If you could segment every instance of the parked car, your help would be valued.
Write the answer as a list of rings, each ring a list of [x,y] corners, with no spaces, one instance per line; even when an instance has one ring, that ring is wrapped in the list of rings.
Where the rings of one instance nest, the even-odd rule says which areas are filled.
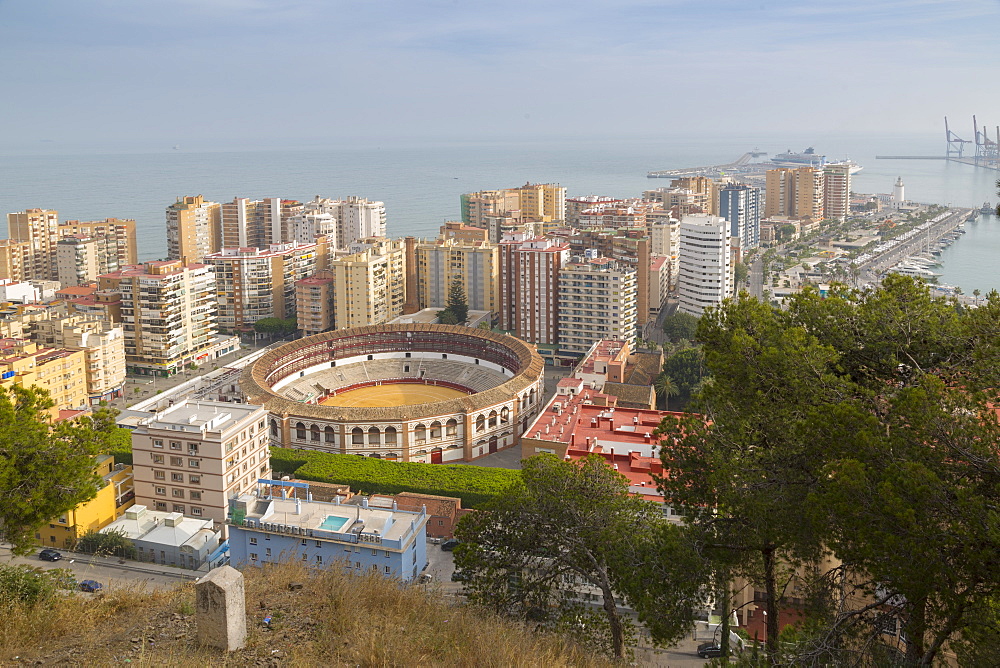
[[[46,548],[41,550],[39,554],[39,558],[44,561],[56,561],[62,559],[61,553],[54,549],[50,548]]]
[[[464,572],[459,570],[455,570],[451,576],[451,580],[455,582],[463,582],[468,579]]]
[[[453,551],[455,547],[459,544],[459,541],[455,539],[450,539],[441,544],[441,549],[445,551]]]
[[[79,584],[79,590],[86,592],[97,592],[103,589],[103,584],[95,580],[88,579],[86,580],[82,580]]]
[[[425,584],[430,582],[433,580],[433,576],[427,573],[423,573],[418,576],[418,584]]]
[[[722,657],[722,650],[720,644],[715,641],[700,644],[697,649],[697,655],[701,658],[707,658]]]

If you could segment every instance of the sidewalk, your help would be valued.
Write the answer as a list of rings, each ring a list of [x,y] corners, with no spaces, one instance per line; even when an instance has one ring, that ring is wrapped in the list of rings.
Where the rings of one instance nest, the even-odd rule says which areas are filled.
[[[57,548],[64,557],[63,561],[51,562],[40,562],[46,566],[58,568],[64,563],[72,562],[80,565],[97,567],[111,571],[124,571],[175,578],[179,580],[197,580],[209,571],[207,564],[202,566],[198,571],[170,566],[129,560],[123,560],[116,557],[105,557],[76,552],[66,549]],[[38,566],[37,553],[41,546],[24,557],[16,557],[11,554],[10,544],[2,543],[0,547],[0,560],[9,564],[20,564],[32,566]]]

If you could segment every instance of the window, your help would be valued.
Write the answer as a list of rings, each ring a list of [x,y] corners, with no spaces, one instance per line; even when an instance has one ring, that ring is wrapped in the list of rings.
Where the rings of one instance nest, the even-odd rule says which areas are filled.
[[[188,463],[190,468],[199,468],[200,466],[200,461],[196,459],[190,459]]]
[[[189,475],[189,483],[192,484],[200,484],[200,475]]]
[[[166,510],[167,506],[166,502],[159,501],[155,501],[155,508],[158,510]]]
[[[302,554],[302,561],[307,561],[308,559],[308,555],[306,554]]]
[[[371,551],[373,556],[377,556],[377,549],[372,548]]]
[[[159,480],[165,480],[165,472],[161,470],[154,470],[153,475],[154,473],[154,479]]]
[[[185,511],[185,507],[182,505],[178,504],[174,504],[173,507],[173,512],[182,513],[186,512]]]
[[[172,441],[170,443],[170,449],[173,450],[181,450],[181,443]]]
[[[391,567],[388,565],[387,564],[384,568],[384,572],[387,574],[391,574]]]
[[[265,556],[271,556],[271,548],[267,547],[269,548],[265,548]]]
[[[170,460],[171,466],[183,466],[183,458],[179,457],[171,457]]]
[[[322,560],[322,556],[317,554],[315,558],[317,565],[322,565],[323,561]]]
[[[384,551],[384,556],[387,558],[391,557],[390,556],[390,552],[387,550]]]
[[[172,473],[171,478],[173,482],[178,482],[183,483],[184,481],[184,475],[181,473]]]
[[[438,520],[438,524],[439,526],[443,526],[444,525],[444,521],[442,520]]]
[[[190,511],[190,515],[199,517],[202,516],[202,508],[198,507],[191,507]]]
[[[303,539],[305,538],[301,539],[301,546],[306,547],[308,542],[307,539]]]
[[[166,494],[166,488],[164,487],[156,487],[154,488],[155,494],[165,496]]]
[[[194,455],[198,454],[199,450],[199,445],[195,443],[188,443],[188,447],[189,455]]]
[[[256,545],[258,544],[258,540],[256,536],[251,536],[249,539],[249,544],[252,545]]]
[[[195,491],[191,490],[189,494],[189,498],[192,500],[201,500],[201,492],[199,491]]]
[[[250,555],[249,556],[252,561],[256,561],[258,559],[258,555],[255,553],[250,553]]]
[[[317,540],[315,542],[315,547],[320,548],[322,547],[322,545],[321,541]]]
[[[154,439],[152,442],[154,448],[163,448],[163,441],[158,439]]]
[[[354,565],[355,569],[361,569],[361,562],[357,562],[357,560]]]
[[[162,455],[153,454],[152,457],[152,462],[155,464],[163,464],[164,462],[164,456]]]
[[[172,489],[172,496],[178,498],[184,498],[184,490],[182,489],[178,489],[174,488],[176,489]]]

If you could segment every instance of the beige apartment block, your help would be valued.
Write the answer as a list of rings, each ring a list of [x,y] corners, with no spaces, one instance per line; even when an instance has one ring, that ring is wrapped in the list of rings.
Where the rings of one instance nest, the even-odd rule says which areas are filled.
[[[9,238],[14,241],[27,242],[28,251],[23,270],[25,280],[57,280],[56,247],[59,238],[58,227],[58,212],[54,210],[28,209],[23,212],[7,214]]]
[[[499,313],[499,257],[497,245],[488,242],[464,243],[449,239],[440,239],[435,241],[415,244],[413,258],[407,258],[407,262],[415,262],[419,308],[443,308],[447,305],[449,290],[456,279],[461,283],[469,309]]]
[[[87,389],[90,403],[94,404],[121,396],[126,377],[125,340],[123,329],[102,319],[79,314],[59,316],[34,322],[32,326],[32,339],[41,345],[72,350],[78,350],[84,352]]]
[[[155,510],[180,513],[189,517],[213,520],[220,528],[226,523],[229,498],[254,490],[258,479],[269,479],[271,475],[268,436],[265,426],[267,411],[261,406],[210,401],[194,401],[186,399],[158,413],[152,413],[124,426],[132,428],[133,467],[136,502]]]
[[[228,330],[249,329],[259,320],[265,318],[291,318],[296,316],[296,281],[314,274],[317,269],[317,260],[326,254],[317,243],[292,242],[285,244],[272,244],[265,248],[248,247],[226,248],[205,257],[204,262],[212,267],[215,277],[217,304],[217,325]]]
[[[104,220],[82,222],[73,220],[63,222],[58,225],[58,231],[60,238],[76,235],[82,235],[92,237],[103,241],[109,255],[114,255],[118,261],[114,263],[116,268],[138,262],[136,227],[136,222],[132,219],[109,218]]]
[[[570,259],[570,245],[542,237],[529,238],[522,235],[513,235],[499,243],[500,265],[500,328],[510,332],[519,338],[534,344],[554,345],[558,343],[558,294],[559,272],[563,264]]]
[[[25,269],[31,265],[30,243],[8,239],[1,239],[0,244],[0,278],[18,282],[26,281]]]
[[[96,281],[97,276],[120,269],[119,258],[119,248],[112,238],[104,236],[92,236],[82,233],[62,237],[56,245],[57,273],[58,280],[62,287],[83,285]]]
[[[221,226],[221,249],[244,247],[266,248],[273,244],[280,244],[291,240],[296,221],[304,214],[304,205],[298,201],[279,198],[267,198],[258,200],[237,197],[230,202],[222,203]]]
[[[566,216],[566,189],[558,184],[535,184],[527,183],[523,186],[499,190],[489,190],[461,195],[462,223],[488,229],[487,218],[504,217],[511,217],[516,221],[563,222]]]
[[[130,266],[98,277],[99,291],[120,293],[121,322],[125,333],[126,358],[129,369],[145,375],[172,375],[188,364],[199,364],[208,359],[218,342],[216,323],[216,290],[214,273],[209,265],[176,261],[151,262]]]
[[[559,310],[559,351],[564,354],[583,357],[597,341],[612,339],[634,345],[637,319],[637,285],[635,268],[606,257],[576,257],[560,268],[558,288]]]
[[[330,271],[334,277],[333,298],[334,325],[337,329],[385,323],[402,314],[405,297],[405,285],[406,263],[404,241],[399,239],[393,240],[380,237],[371,237],[352,245],[358,251],[330,261]]]
[[[850,212],[851,178],[850,165],[837,163],[823,166],[823,182],[824,212],[825,217],[830,219],[845,220]]]
[[[47,391],[54,404],[51,412],[53,419],[58,418],[59,411],[84,407],[89,405],[85,370],[86,360],[84,351],[44,347],[26,339],[1,339],[0,344],[0,387],[7,388],[15,385],[27,388],[34,386]]]
[[[334,322],[332,306],[334,281],[334,276],[331,272],[325,271],[296,281],[295,286],[295,295],[297,310],[297,324],[304,337],[323,332],[334,327]]]
[[[218,251],[221,246],[221,204],[214,202],[208,202],[200,195],[180,198],[166,209],[168,259],[175,260],[185,258],[189,261],[199,261],[208,254]]]
[[[822,170],[808,166],[794,168],[779,168],[766,171],[765,202],[764,218],[787,217],[791,218],[821,220],[824,216],[824,183]]]

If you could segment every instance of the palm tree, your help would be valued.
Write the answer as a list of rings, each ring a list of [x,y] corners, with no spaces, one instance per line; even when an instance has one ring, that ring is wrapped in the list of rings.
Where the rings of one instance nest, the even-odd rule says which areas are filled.
[[[978,288],[973,290],[973,294],[975,298],[975,302],[978,307],[979,304],[979,300],[981,293],[981,292]]]
[[[679,395],[679,389],[677,385],[669,375],[665,373],[661,373],[656,379],[654,383],[654,390],[658,399],[662,397],[664,402],[664,411],[669,408],[668,403],[669,397]]]

